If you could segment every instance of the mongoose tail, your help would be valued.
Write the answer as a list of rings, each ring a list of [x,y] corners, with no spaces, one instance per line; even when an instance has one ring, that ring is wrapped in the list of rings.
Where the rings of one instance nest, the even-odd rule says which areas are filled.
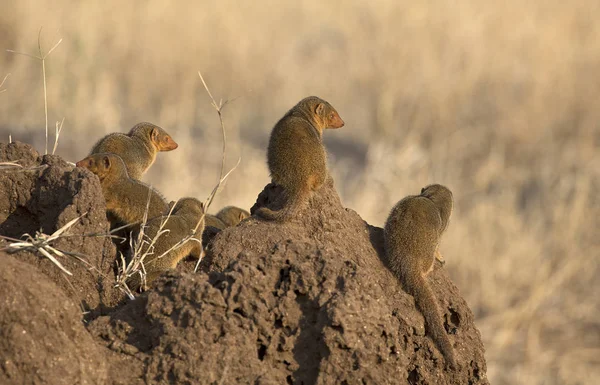
[[[414,298],[417,306],[424,317],[427,330],[451,367],[456,368],[457,363],[453,347],[444,327],[440,310],[432,291],[423,273],[414,275],[410,271],[405,273],[405,269],[401,267],[402,281],[406,287],[405,288]]]
[[[307,199],[310,193],[307,189],[302,189],[299,191],[286,191],[287,199],[285,206],[281,209],[276,211],[272,210],[267,207],[262,207],[255,211],[255,215],[265,219],[278,222],[282,222],[286,221],[298,213]]]

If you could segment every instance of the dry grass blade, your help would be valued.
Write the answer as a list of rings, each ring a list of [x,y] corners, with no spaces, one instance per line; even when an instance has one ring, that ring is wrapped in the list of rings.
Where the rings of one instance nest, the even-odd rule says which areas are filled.
[[[60,45],[63,39],[61,37],[55,44],[47,53],[43,54],[42,46],[41,41],[41,36],[42,28],[40,28],[38,35],[38,49],[39,55],[37,56],[32,55],[25,53],[13,50],[5,50],[8,52],[28,57],[41,61],[43,81],[44,99],[45,125],[45,150],[44,154],[48,154],[48,112],[47,93],[46,70],[45,62],[47,57]],[[57,136],[56,141],[59,140]]]
[[[0,162],[0,169],[7,168],[23,168],[23,166],[18,163],[14,162],[6,161],[8,162]]]
[[[6,89],[2,89],[3,86],[7,79],[10,75],[10,73],[8,73],[3,79],[1,83],[0,81],[0,93],[2,93],[6,91],[8,90]]]
[[[2,238],[11,242],[8,246],[0,250],[5,250],[9,252],[15,252],[25,250],[36,251],[46,257],[66,274],[71,275],[73,274],[65,268],[56,257],[62,257],[73,256],[82,262],[81,256],[76,253],[66,252],[60,250],[52,246],[50,243],[64,236],[62,235],[67,231],[87,213],[85,213],[80,216],[70,221],[52,234],[48,235],[43,233],[37,232],[33,238],[30,234],[25,234],[27,240],[18,240],[10,237],[0,236]]]
[[[65,118],[63,117],[61,121],[61,122],[56,121],[55,136],[55,141],[52,153],[52,155],[54,155],[58,145],[58,141],[60,136],[61,131],[62,131]]]

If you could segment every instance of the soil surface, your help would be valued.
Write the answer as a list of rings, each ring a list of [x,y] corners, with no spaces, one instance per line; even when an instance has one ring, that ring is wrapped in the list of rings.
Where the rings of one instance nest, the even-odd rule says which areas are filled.
[[[129,301],[113,286],[115,250],[109,238],[88,235],[108,232],[104,203],[98,179],[86,170],[75,168],[57,157],[38,155],[28,144],[0,144],[0,163],[19,161],[22,167],[0,165],[0,234],[16,238],[41,230],[49,235],[73,219],[83,216],[68,232],[69,236],[52,242],[55,247],[80,254],[87,265],[67,256],[60,260],[74,276],[68,277],[38,252],[1,253],[0,299],[0,384],[36,383],[43,384],[363,384],[488,384],[483,346],[471,312],[440,264],[427,278],[444,314],[444,321],[461,367],[457,370],[447,369],[442,355],[425,332],[423,320],[413,301],[381,261],[383,229],[366,224],[355,211],[343,207],[331,180],[311,198],[298,217],[285,224],[270,223],[252,217],[233,227],[212,235],[199,273],[192,272],[196,261],[186,261],[157,280],[150,290]],[[269,183],[260,194],[252,212],[264,204],[276,210],[284,200],[280,188]],[[0,249],[8,245],[8,241],[0,241]]]

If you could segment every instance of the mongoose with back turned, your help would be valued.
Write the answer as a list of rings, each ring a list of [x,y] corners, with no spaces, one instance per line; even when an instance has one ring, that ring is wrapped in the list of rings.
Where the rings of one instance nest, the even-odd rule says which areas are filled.
[[[326,101],[313,95],[302,100],[291,109],[277,122],[272,131],[268,146],[267,161],[273,183],[282,186],[285,190],[287,201],[282,209],[278,211],[274,211],[266,207],[261,207],[256,211],[256,215],[268,219],[282,222],[287,220],[299,211],[311,192],[318,190],[324,183],[328,175],[326,151],[322,141],[323,130],[330,128],[341,128],[345,124],[336,110]]]
[[[128,176],[126,167],[122,159],[117,154],[103,153],[91,155],[76,163],[76,167],[85,167],[98,176],[106,203],[108,215],[111,225],[132,224],[142,223],[147,209],[147,219],[162,215],[169,211],[169,206],[159,192],[147,185]]]
[[[178,145],[165,130],[151,123],[143,122],[137,124],[130,130],[128,134],[116,133],[112,133],[99,140],[93,147],[90,154],[103,153],[113,153],[119,155],[123,160],[126,166],[129,177],[137,180],[141,179],[141,177],[154,162],[158,151],[170,151],[176,149]]]
[[[447,188],[437,183],[423,188],[420,195],[408,196],[397,203],[392,210],[385,224],[384,231],[385,252],[386,262],[391,271],[398,277],[409,294],[415,298],[416,305],[424,316],[427,331],[440,349],[450,366],[456,367],[456,361],[454,349],[444,327],[439,306],[426,278],[427,274],[433,270],[434,260],[442,258],[438,251],[438,247],[442,234],[446,230],[453,207],[453,201],[452,192]]]
[[[182,259],[188,256],[199,258],[202,250],[201,235],[204,228],[204,204],[195,198],[186,197],[179,200],[173,208],[171,214],[155,218],[149,221],[144,229],[143,243],[136,246],[138,256],[145,256],[143,261],[146,274],[146,287],[143,287],[141,278],[138,274],[130,278],[130,284],[133,289],[145,288],[155,280],[164,271],[175,268]],[[191,236],[186,242],[175,248],[173,247],[190,235]],[[139,231],[132,238],[138,239]]]

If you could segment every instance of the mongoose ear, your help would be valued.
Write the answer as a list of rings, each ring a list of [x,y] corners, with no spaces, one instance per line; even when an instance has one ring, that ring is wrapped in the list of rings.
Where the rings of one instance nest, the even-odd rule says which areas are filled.
[[[319,103],[316,108],[315,111],[316,115],[321,116],[322,116],[323,112],[325,107],[323,103]]]
[[[108,156],[104,156],[102,160],[103,165],[105,169],[109,169],[110,167],[110,158]]]
[[[151,140],[156,143],[158,142],[158,135],[159,133],[157,128],[153,128],[151,132]]]

